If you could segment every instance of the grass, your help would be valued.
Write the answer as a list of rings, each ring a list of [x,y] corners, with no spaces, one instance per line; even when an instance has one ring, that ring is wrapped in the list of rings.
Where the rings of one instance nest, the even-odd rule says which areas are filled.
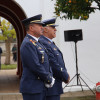
[[[2,64],[1,67],[2,70],[15,69],[17,68],[17,64],[12,64],[8,65]]]

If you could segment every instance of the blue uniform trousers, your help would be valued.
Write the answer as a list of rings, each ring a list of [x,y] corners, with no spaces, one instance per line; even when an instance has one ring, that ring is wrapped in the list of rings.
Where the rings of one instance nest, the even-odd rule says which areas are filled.
[[[23,99],[24,100],[46,100],[46,92],[45,89],[42,93],[30,94],[26,93],[22,93]]]
[[[46,96],[46,100],[60,100],[60,95],[53,95],[51,96]]]

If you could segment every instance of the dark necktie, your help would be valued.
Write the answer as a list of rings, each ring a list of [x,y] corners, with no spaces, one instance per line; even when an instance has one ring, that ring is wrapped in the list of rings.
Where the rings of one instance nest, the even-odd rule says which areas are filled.
[[[55,45],[56,45],[55,42],[51,42]]]

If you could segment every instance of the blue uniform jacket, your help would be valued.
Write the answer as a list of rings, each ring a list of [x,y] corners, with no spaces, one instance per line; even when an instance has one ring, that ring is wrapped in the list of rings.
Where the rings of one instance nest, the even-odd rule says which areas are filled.
[[[48,60],[48,57],[44,49],[37,41],[27,34],[22,43],[20,50],[21,57],[23,70],[21,79],[20,84],[20,92],[23,93],[41,93],[45,88],[44,83],[51,83],[52,81],[52,72],[51,74]]]
[[[66,67],[65,69],[65,64],[63,58],[63,56],[61,52],[56,45],[45,37],[43,36],[41,36],[39,40],[46,48],[48,51],[49,61],[51,68],[52,66],[53,75],[55,78],[55,83],[53,87],[49,89],[48,88],[47,95],[47,96],[56,95],[62,94],[63,92],[62,85],[62,81],[67,81],[68,79],[68,75]]]

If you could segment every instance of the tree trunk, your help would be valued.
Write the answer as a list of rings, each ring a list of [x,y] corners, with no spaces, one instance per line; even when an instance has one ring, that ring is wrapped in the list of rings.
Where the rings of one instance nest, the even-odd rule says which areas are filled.
[[[10,40],[6,40],[5,43],[6,53],[5,58],[6,56],[5,63],[7,65],[11,64],[10,63],[10,47],[11,45]]]

